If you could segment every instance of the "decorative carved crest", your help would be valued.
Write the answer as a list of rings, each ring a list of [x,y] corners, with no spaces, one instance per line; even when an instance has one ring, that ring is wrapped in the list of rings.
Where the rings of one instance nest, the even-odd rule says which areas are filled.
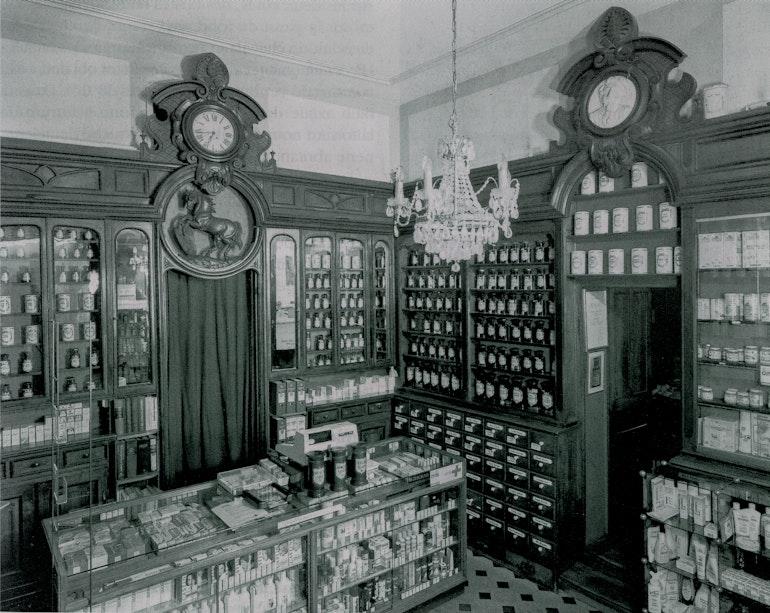
[[[554,122],[565,134],[567,147],[587,150],[594,165],[609,176],[616,177],[629,170],[634,160],[634,142],[653,133],[668,130],[684,120],[679,117],[680,108],[695,94],[696,83],[690,74],[683,73],[678,81],[668,80],[669,75],[686,57],[679,49],[662,39],[639,36],[637,23],[632,14],[620,7],[611,7],[597,20],[591,35],[596,50],[575,63],[566,73],[557,87],[557,91],[575,99],[575,106],[570,110],[560,106],[554,113]]]
[[[190,80],[168,84],[152,95],[154,116],[146,120],[137,138],[140,150],[148,157],[166,160],[170,150],[176,149],[176,157],[183,162],[196,166],[195,181],[197,186],[207,194],[215,195],[230,185],[234,170],[250,167],[262,170],[275,170],[276,164],[274,152],[267,153],[271,144],[271,137],[266,131],[256,132],[256,125],[266,117],[264,110],[251,98],[244,93],[229,86],[229,72],[223,61],[213,53],[206,53],[197,58]],[[228,126],[228,140],[219,147],[211,147],[211,138],[208,142],[200,136],[200,128],[193,129],[193,119],[206,112],[215,114],[222,125]]]

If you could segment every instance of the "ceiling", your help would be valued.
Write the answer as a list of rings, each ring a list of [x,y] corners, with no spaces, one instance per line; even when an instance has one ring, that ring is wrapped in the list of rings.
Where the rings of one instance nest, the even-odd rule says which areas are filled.
[[[439,62],[446,62],[451,40],[451,0],[29,0],[22,4],[44,6],[136,28],[140,37],[142,30],[214,44],[297,64],[344,73],[357,78],[388,84],[393,84]],[[458,0],[458,45],[460,52],[524,29],[593,0]],[[637,5],[662,4],[661,0],[634,0]],[[574,21],[570,19],[568,24],[574,36]]]

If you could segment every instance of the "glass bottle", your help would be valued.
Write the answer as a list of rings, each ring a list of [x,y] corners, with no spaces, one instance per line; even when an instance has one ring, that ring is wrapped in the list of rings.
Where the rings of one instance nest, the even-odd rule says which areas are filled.
[[[447,359],[451,361],[455,361],[456,359],[456,350],[454,344],[455,343],[449,343],[447,347]]]
[[[412,266],[417,266],[419,263],[418,255],[417,251],[413,250],[411,252],[410,250],[409,261],[409,265]]]
[[[525,350],[522,352],[521,363],[521,368],[523,372],[527,373],[531,373],[533,368],[533,362],[530,350]]]
[[[497,327],[497,340],[507,340],[508,336],[508,329],[507,320],[503,319],[499,319]]]
[[[0,375],[4,376],[8,376],[10,373],[10,363],[8,354],[0,354]]]
[[[540,390],[538,382],[535,380],[528,380],[526,383],[526,393],[527,411],[535,413],[539,412]]]
[[[418,294],[415,299],[415,305],[416,309],[423,309],[424,307],[424,299],[422,294]]]
[[[498,385],[498,402],[501,407],[507,408],[511,404],[510,397],[510,392],[509,383],[507,378],[501,378]]]
[[[8,384],[2,384],[2,386],[0,389],[0,400],[11,400],[11,392],[10,388]]]
[[[503,313],[505,308],[505,299],[503,294],[501,294],[496,296],[496,311],[499,313]]]
[[[553,385],[551,382],[546,381],[541,383],[541,395],[540,402],[543,414],[553,417],[555,412],[554,400]]]
[[[544,353],[543,351],[535,351],[533,358],[533,371],[538,374],[544,374],[546,366],[545,364]]]
[[[476,273],[475,284],[477,289],[486,289],[486,274],[484,269],[478,269]]]
[[[28,353],[24,352],[20,353],[21,363],[21,372],[28,373],[32,371],[32,361]]]
[[[487,309],[487,300],[485,295],[482,294],[477,296],[476,303],[476,308],[477,312],[485,312]]]
[[[487,251],[487,261],[491,264],[496,264],[498,260],[498,249],[494,246],[490,246]]]
[[[520,263],[527,263],[531,262],[531,248],[528,242],[521,243],[519,258]]]
[[[487,339],[491,340],[495,340],[496,336],[496,327],[494,319],[488,319],[486,323],[486,327],[485,334]]]
[[[312,324],[312,328],[316,329],[321,328],[321,316],[319,312],[315,312],[317,313],[314,313]]]
[[[507,350],[502,350],[498,353],[497,358],[498,370],[507,370],[508,366],[508,354]]]
[[[325,289],[330,289],[331,287],[331,279],[329,275],[323,275],[322,284],[322,288]]]
[[[508,263],[509,250],[508,247],[501,247],[498,251],[498,261],[500,264],[504,264]]]
[[[485,367],[487,364],[486,357],[487,359],[487,352],[485,346],[480,346],[477,352],[476,360],[477,366]]]
[[[535,262],[540,263],[546,261],[546,254],[545,243],[542,241],[536,241],[535,246],[535,252],[534,256]]]
[[[497,275],[491,269],[488,274],[485,275],[486,288],[492,290],[497,289]]]
[[[450,294],[446,294],[444,298],[444,310],[447,311],[452,311],[453,309],[453,302],[452,297]]]
[[[513,264],[519,263],[520,259],[520,247],[518,243],[515,243],[510,246],[509,250],[508,261]]]
[[[521,372],[521,358],[519,350],[512,349],[510,353],[509,362],[509,370],[512,372]]]
[[[498,289],[505,290],[507,285],[506,276],[504,269],[500,269],[497,273],[497,279],[496,284]]]
[[[79,368],[81,364],[81,360],[80,355],[78,349],[72,349],[70,353],[69,364],[70,368]]]
[[[322,298],[321,305],[323,309],[327,309],[330,308],[330,300],[328,295],[327,294],[323,294]]]
[[[495,346],[490,348],[487,354],[487,363],[491,369],[497,369],[497,355]]]
[[[476,400],[480,402],[483,401],[485,392],[485,382],[477,376],[475,382],[475,394]]]
[[[440,359],[444,360],[447,358],[447,354],[446,343],[442,342],[440,342],[437,348],[437,357]]]

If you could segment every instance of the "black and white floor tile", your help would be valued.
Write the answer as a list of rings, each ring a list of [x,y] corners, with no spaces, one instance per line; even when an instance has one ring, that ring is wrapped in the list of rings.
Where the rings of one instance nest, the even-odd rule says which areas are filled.
[[[614,613],[606,608],[600,609],[581,601],[580,597],[570,592],[557,592],[542,590],[534,583],[526,579],[516,578],[511,570],[494,564],[491,559],[475,555],[468,551],[468,585],[462,592],[448,600],[437,602],[424,608],[419,608],[420,613],[460,613],[464,612],[477,613]]]

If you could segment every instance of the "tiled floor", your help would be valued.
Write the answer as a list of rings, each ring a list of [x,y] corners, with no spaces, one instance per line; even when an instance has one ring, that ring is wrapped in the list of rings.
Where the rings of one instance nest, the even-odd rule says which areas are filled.
[[[449,600],[438,602],[428,607],[419,609],[420,613],[452,613],[459,612],[486,613],[614,613],[609,609],[598,609],[585,603],[577,596],[570,592],[559,592],[545,591],[529,580],[516,578],[510,569],[494,565],[492,561],[485,557],[475,555],[468,551],[468,585],[463,592]]]

